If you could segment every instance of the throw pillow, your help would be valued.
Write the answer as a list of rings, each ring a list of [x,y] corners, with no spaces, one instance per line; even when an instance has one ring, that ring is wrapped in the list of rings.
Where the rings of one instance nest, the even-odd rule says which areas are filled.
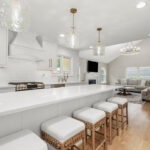
[[[146,82],[146,80],[141,80],[141,86],[145,86]]]

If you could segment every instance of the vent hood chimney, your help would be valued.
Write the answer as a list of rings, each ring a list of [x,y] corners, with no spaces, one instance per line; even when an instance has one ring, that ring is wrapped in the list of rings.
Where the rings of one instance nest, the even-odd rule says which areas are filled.
[[[43,52],[44,54],[43,45],[43,41],[41,36],[31,33],[25,32],[21,32],[23,33],[11,34],[13,36],[9,36],[12,38],[9,41],[9,56],[12,57],[20,58],[24,58],[32,60],[38,61],[43,59]]]

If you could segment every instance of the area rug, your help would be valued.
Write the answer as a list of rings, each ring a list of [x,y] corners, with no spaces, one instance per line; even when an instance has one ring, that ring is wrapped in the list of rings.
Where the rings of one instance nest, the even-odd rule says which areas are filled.
[[[122,97],[127,98],[128,102],[133,103],[139,104],[143,104],[146,102],[142,101],[141,94],[137,93],[131,93],[131,95],[123,96],[125,95],[118,95],[116,92],[115,97]]]

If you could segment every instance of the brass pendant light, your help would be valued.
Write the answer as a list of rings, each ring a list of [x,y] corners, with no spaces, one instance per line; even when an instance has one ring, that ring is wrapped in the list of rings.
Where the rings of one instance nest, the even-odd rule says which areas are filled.
[[[94,55],[99,56],[103,56],[105,53],[105,48],[104,47],[101,43],[100,38],[100,33],[102,30],[102,28],[97,28],[98,34],[98,40],[96,49],[94,51]]]
[[[69,47],[75,49],[79,48],[79,41],[78,34],[75,28],[75,14],[77,13],[77,9],[76,8],[72,8],[71,7],[70,12],[72,15],[73,16],[72,19],[71,34],[70,33],[67,37],[67,46],[69,43]]]

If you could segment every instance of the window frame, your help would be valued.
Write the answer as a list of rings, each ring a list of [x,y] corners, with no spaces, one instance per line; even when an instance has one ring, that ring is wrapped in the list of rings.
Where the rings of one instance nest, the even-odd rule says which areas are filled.
[[[141,71],[140,70],[141,68],[149,68],[150,69],[150,67],[129,67],[126,69],[126,79],[132,79],[132,78],[128,78],[128,73],[127,72],[129,68],[136,68],[137,71],[137,73],[135,80],[137,79],[137,80],[148,80],[148,79],[143,79],[143,78],[141,78]],[[150,76],[149,77],[150,77]],[[150,79],[150,78],[149,79]]]
[[[146,79],[142,78],[141,77],[141,69],[145,68],[149,68],[150,71],[150,67],[139,67],[139,79],[144,80],[149,80],[150,79],[150,75],[149,78],[144,78]],[[148,77],[148,76],[147,75],[147,77]]]
[[[73,57],[71,57],[63,55],[58,55],[57,58],[60,57],[60,70],[57,74],[61,75],[65,74],[69,74],[67,75],[71,76],[73,75]],[[70,60],[70,62],[69,69],[70,67],[69,72],[66,72],[62,69],[64,69],[64,65],[63,67],[64,63],[63,65],[64,61],[63,63],[64,59],[65,58],[66,58]]]
[[[136,78],[134,79],[138,79],[139,74],[138,67],[128,67],[126,70],[126,79],[132,79],[134,78],[129,78],[128,75],[128,70],[131,69],[136,69],[137,71]]]
[[[99,70],[101,70],[100,75],[101,78],[100,79],[101,84],[105,84],[107,80],[107,75],[106,68],[103,67]],[[104,81],[102,83],[102,69],[104,72],[103,77],[104,75]]]

